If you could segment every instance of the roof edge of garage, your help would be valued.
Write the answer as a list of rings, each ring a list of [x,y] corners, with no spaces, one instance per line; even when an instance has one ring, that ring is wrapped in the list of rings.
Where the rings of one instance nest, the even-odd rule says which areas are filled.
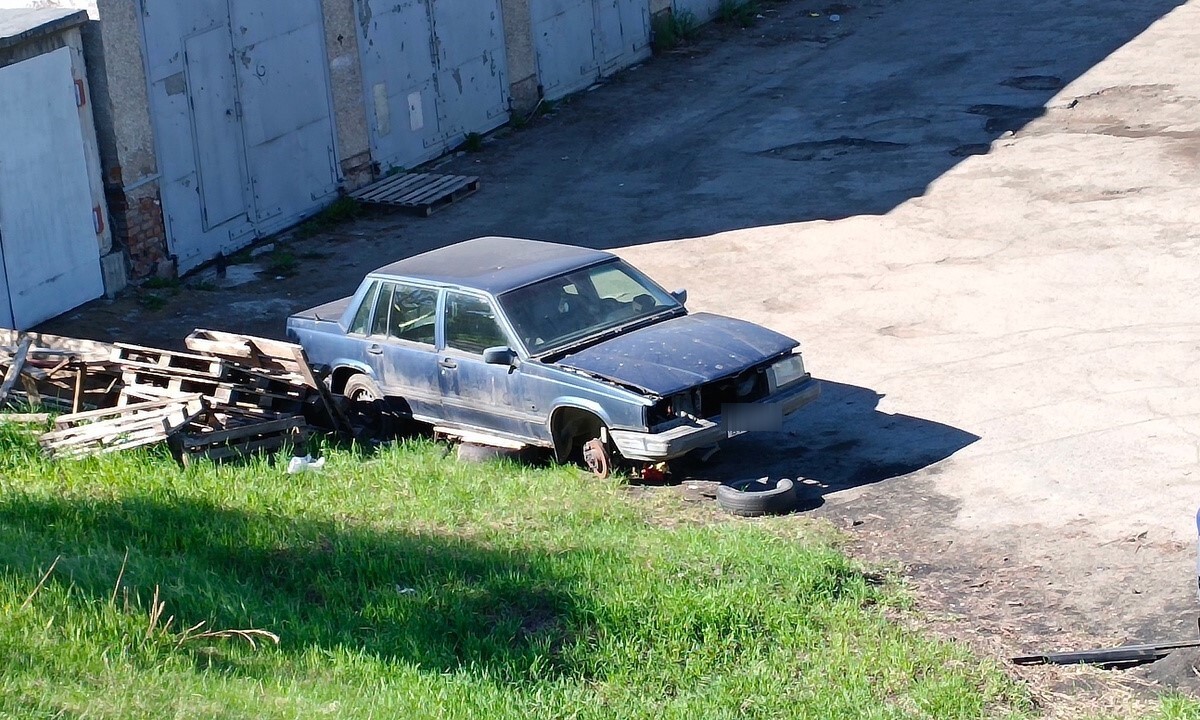
[[[21,9],[0,9],[0,50],[18,45],[40,37],[51,35],[60,31],[83,24],[89,20],[87,11],[65,8],[23,8]]]

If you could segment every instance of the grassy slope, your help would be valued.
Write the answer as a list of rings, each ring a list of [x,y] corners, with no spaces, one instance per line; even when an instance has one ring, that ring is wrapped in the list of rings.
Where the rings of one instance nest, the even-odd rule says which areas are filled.
[[[898,601],[889,591],[874,587],[812,527],[797,519],[659,527],[614,483],[597,483],[570,469],[531,469],[508,465],[464,466],[443,458],[440,448],[422,442],[369,457],[330,450],[325,472],[291,477],[266,463],[180,470],[166,457],[146,452],[58,465],[41,459],[28,436],[8,426],[0,430],[0,717],[412,718],[608,718],[959,718],[1025,716],[1028,700],[997,670],[954,647],[928,640],[887,622],[881,609]],[[203,620],[203,630],[262,629],[281,636],[279,647],[225,638],[180,639],[183,630]],[[155,587],[166,611],[155,622],[150,617]],[[43,588],[33,591],[55,558],[60,559]]]

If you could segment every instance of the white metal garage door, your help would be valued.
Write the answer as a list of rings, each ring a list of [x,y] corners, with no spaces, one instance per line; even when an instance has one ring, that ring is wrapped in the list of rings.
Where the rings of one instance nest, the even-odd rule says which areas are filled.
[[[584,88],[599,78],[640,61],[650,55],[649,0],[532,0],[531,7],[540,82],[545,98],[553,100]]]
[[[141,0],[150,96],[162,180],[161,187],[171,245],[182,272],[224,253],[244,246],[255,237],[275,232],[319,209],[336,191],[339,182],[320,0],[290,0],[285,9],[270,0]]]
[[[103,286],[90,184],[69,49],[64,48],[0,69],[0,98],[20,98],[20,102],[0,102],[0,263],[0,325],[23,330],[102,295]]]
[[[367,112],[373,159],[383,167],[410,167],[435,157],[460,143],[466,133],[490,131],[508,121],[508,84],[506,78],[504,34],[499,0],[402,0],[388,4],[357,0],[356,5],[363,76],[367,92]]]

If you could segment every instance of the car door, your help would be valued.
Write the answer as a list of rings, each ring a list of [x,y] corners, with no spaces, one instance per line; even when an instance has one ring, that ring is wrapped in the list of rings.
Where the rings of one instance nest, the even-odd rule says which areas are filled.
[[[372,306],[366,350],[384,394],[405,399],[414,415],[422,419],[434,420],[440,416],[441,392],[437,377],[435,336],[438,290],[400,281],[383,281],[380,286]]]
[[[442,346],[437,359],[444,418],[453,424],[532,440],[529,424],[537,419],[523,411],[523,377],[520,368],[484,363],[482,356],[485,349],[501,346],[516,347],[499,321],[489,298],[452,290],[445,293],[442,314]]]

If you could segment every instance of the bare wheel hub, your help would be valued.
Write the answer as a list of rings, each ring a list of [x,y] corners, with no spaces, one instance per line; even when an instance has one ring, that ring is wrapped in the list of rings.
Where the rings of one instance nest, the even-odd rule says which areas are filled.
[[[603,479],[609,477],[611,470],[611,459],[605,443],[600,438],[594,438],[586,443],[583,447],[583,457],[586,467],[597,477]]]

